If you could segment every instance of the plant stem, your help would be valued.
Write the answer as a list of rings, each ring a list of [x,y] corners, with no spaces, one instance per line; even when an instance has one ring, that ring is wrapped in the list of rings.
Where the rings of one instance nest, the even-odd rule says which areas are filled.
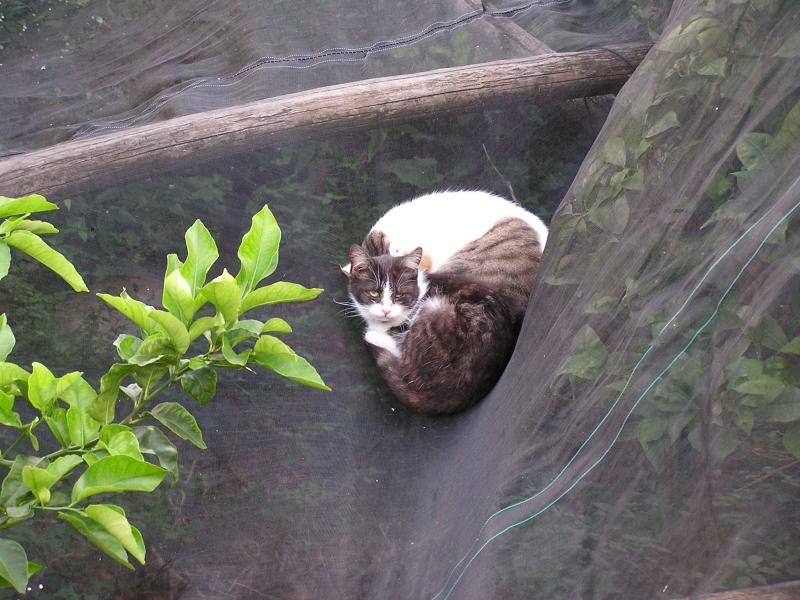
[[[68,448],[63,448],[60,450],[56,451],[44,456],[43,458],[48,460],[69,454],[87,453],[87,452],[91,451],[91,448],[84,448],[70,447]]]
[[[8,448],[3,454],[3,456],[6,456],[10,451],[16,447],[18,443],[27,437],[25,433],[23,432],[14,440]]]
[[[125,425],[137,420],[144,407],[157,395],[178,381],[181,375],[188,370],[188,365],[176,369],[168,379],[164,383],[157,387],[151,392],[148,383],[142,393],[142,397],[140,401],[136,403],[130,413],[118,423]]]
[[[33,508],[37,510],[58,511],[68,511],[81,512],[81,509],[76,508],[68,506],[53,507],[51,506],[34,506]]]

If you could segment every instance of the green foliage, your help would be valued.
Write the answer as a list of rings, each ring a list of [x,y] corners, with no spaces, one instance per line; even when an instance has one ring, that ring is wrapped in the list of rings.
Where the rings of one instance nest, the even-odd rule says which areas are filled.
[[[329,390],[315,369],[283,342],[268,333],[290,333],[293,329],[280,317],[263,322],[243,315],[259,306],[315,299],[323,290],[281,281],[258,287],[277,267],[281,231],[266,205],[253,218],[237,252],[241,263],[236,279],[224,268],[221,275],[207,282],[208,273],[218,258],[217,246],[208,229],[198,220],[186,231],[186,258],[168,255],[162,295],[163,310],[134,299],[123,289],[119,295],[96,294],[137,326],[137,335],[120,334],[114,342],[119,358],[100,379],[99,393],[77,370],[57,377],[43,364],[34,361],[29,371],[11,362],[0,362],[0,424],[18,431],[18,437],[2,453],[0,464],[8,470],[0,489],[0,529],[15,526],[39,516],[57,515],[117,562],[132,569],[129,556],[144,564],[145,546],[139,530],[130,524],[123,509],[117,505],[89,503],[97,495],[153,492],[169,474],[178,481],[177,447],[158,426],[203,450],[206,446],[197,420],[182,403],[171,401],[152,404],[157,395],[177,385],[203,407],[215,396],[218,369],[244,369],[259,364],[293,381],[318,389]],[[88,290],[71,263],[37,236],[57,231],[50,224],[26,219],[31,212],[57,209],[40,195],[16,199],[0,198],[0,254],[2,276],[8,271],[9,247],[20,249],[60,275],[77,291]],[[29,575],[38,569],[17,542],[0,538],[0,581],[24,593]],[[16,341],[5,314],[0,315],[0,361],[6,360]],[[40,443],[34,432],[51,434],[44,447],[58,449],[39,455]],[[21,413],[14,409],[18,398],[30,406]],[[124,402],[124,417],[117,419],[118,407]],[[30,451],[18,448],[27,441]]]
[[[631,83],[638,93],[619,97],[624,107],[580,172],[562,208],[548,244],[552,261],[543,278],[547,286],[576,286],[587,322],[574,339],[570,354],[556,372],[550,389],[559,394],[569,382],[572,397],[582,393],[598,395],[598,407],[609,407],[625,389],[621,402],[629,406],[645,391],[621,437],[650,461],[656,482],[679,486],[680,474],[700,463],[716,473],[728,466],[740,478],[752,472],[753,485],[766,488],[800,456],[800,262],[795,258],[800,222],[795,215],[785,220],[767,240],[756,260],[718,307],[698,291],[687,308],[681,304],[687,295],[686,282],[699,281],[698,256],[719,256],[725,249],[718,240],[735,237],[772,205],[772,193],[797,177],[791,163],[800,145],[800,102],[796,91],[786,88],[767,98],[761,91],[763,72],[777,73],[794,59],[798,36],[783,25],[767,37],[764,23],[785,23],[776,2],[698,3],[664,34]],[[779,581],[789,572],[757,557],[739,562],[740,578],[731,575],[731,583]],[[648,234],[664,236],[641,261],[623,236],[631,222],[653,224]],[[747,519],[747,506],[737,484],[726,501],[737,507],[731,514],[732,530]],[[695,180],[684,186],[683,179],[703,177],[696,198],[674,198],[674,189],[694,190]],[[737,110],[759,115],[743,132]],[[797,479],[787,472],[785,488],[796,495]],[[707,156],[701,148],[706,135],[713,141]],[[667,318],[680,312],[682,316],[664,331]],[[762,294],[760,280],[775,286]],[[677,360],[661,372],[673,355]],[[595,284],[600,271],[604,282]],[[788,553],[797,561],[796,549]],[[774,540],[762,542],[769,549]]]
[[[0,225],[0,280],[8,273],[10,258],[9,247],[16,248],[55,272],[61,277],[77,292],[88,291],[86,284],[69,261],[57,251],[51,248],[40,236],[44,234],[58,233],[57,229],[48,223],[40,221],[27,219],[32,213],[45,212],[59,209],[56,205],[49,202],[41,195],[31,195],[19,198],[9,198],[0,196],[0,218],[4,218]]]

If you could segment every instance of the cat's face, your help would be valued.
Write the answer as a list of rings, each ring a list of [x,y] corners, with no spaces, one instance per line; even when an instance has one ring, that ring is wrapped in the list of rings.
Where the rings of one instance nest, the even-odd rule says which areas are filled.
[[[388,255],[368,256],[361,246],[353,245],[350,250],[350,260],[348,277],[350,296],[355,306],[368,325],[386,329],[402,325],[409,317],[414,306],[421,295],[420,278],[418,266],[423,252],[420,248],[405,256],[392,256]]]

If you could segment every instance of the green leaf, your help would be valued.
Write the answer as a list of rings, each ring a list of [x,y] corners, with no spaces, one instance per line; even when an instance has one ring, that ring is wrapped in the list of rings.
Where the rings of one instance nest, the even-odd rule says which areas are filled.
[[[165,277],[162,298],[162,304],[169,312],[185,324],[189,323],[199,307],[197,306],[190,286],[180,270],[176,269],[169,273]]]
[[[16,428],[21,428],[23,427],[19,413],[13,411],[14,403],[14,396],[10,394],[0,391],[0,424]]]
[[[117,562],[130,569],[133,570],[133,566],[127,561],[127,554],[122,544],[107,531],[103,526],[91,519],[82,512],[59,512],[58,517],[63,520],[68,522],[80,533],[107,555]]]
[[[265,205],[261,210],[252,217],[251,226],[249,230],[244,236],[237,253],[241,263],[241,268],[236,277],[236,281],[245,294],[251,291],[266,277],[273,273],[278,263],[278,254],[281,236],[281,232],[275,219],[269,208]]]
[[[0,538],[0,576],[12,586],[18,593],[23,594],[25,593],[28,581],[28,560],[24,549],[20,544],[12,540]]]
[[[30,374],[16,364],[4,362],[0,362],[0,387],[6,386],[17,381],[27,382],[29,378]]]
[[[659,439],[666,433],[669,422],[669,420],[663,417],[657,416],[652,416],[644,419],[639,423],[638,434],[639,439],[642,444],[655,441]]]
[[[156,456],[158,463],[172,475],[174,481],[177,482],[179,477],[178,462],[178,452],[175,446],[159,428],[152,426],[141,426],[133,428],[133,432],[136,436],[139,442],[139,448],[142,453]]]
[[[13,226],[12,230],[25,230],[38,235],[44,235],[55,234],[60,231],[50,223],[45,221],[23,219]]]
[[[125,334],[120,334],[112,344],[117,348],[117,353],[123,360],[128,361],[133,356],[134,356],[142,340],[136,336]]]
[[[183,390],[202,405],[203,407],[215,396],[217,381],[217,374],[212,368],[204,367],[200,369],[188,371],[181,376],[180,383]]]
[[[192,323],[189,329],[189,335],[191,342],[207,331],[222,324],[222,320],[217,316],[211,317],[206,315],[205,317],[201,317]]]
[[[739,407],[739,408],[736,414],[736,425],[748,436],[751,434],[755,421],[754,413],[745,407]]]
[[[26,230],[14,230],[5,239],[5,243],[27,254],[57,274],[77,292],[89,292],[88,288],[80,275],[69,261],[61,254],[52,248],[37,235]]]
[[[121,432],[131,432],[132,430],[129,426],[117,423],[111,423],[102,427],[100,434],[100,441],[106,443],[110,442],[113,437],[117,434]]]
[[[640,191],[644,190],[644,170],[640,167],[629,175],[622,183],[622,188],[635,191]]]
[[[707,63],[697,71],[699,75],[721,77],[725,77],[728,57],[719,57]]]
[[[69,431],[66,418],[66,409],[57,406],[49,415],[44,416],[44,421],[47,424],[53,435],[62,447],[67,448],[70,444],[70,440]]]
[[[739,444],[739,440],[738,433],[735,428],[727,427],[718,432],[712,443],[712,454],[715,462],[719,462],[735,451]]]
[[[140,533],[130,525],[123,509],[115,505],[99,504],[94,504],[86,507],[84,513],[103,528],[115,539],[135,558],[143,565],[145,561],[145,547]]]
[[[31,491],[24,483],[22,477],[23,469],[27,466],[38,466],[43,460],[37,457],[17,455],[8,473],[4,479],[0,488],[0,505],[6,507],[16,505],[21,498]]]
[[[228,332],[223,336],[222,345],[222,353],[226,361],[230,364],[239,367],[245,366],[252,351],[250,348],[238,353],[234,350]]]
[[[72,491],[72,503],[74,504],[88,497],[101,493],[131,491],[138,491],[149,492],[155,489],[161,482],[166,474],[166,470],[146,462],[137,460],[128,456],[121,455],[102,458],[89,467],[74,484]]]
[[[12,350],[16,342],[15,337],[10,327],[7,323],[7,318],[5,314],[0,314],[0,361],[5,361],[5,360]]]
[[[109,455],[115,456],[120,455],[127,456],[141,461],[145,461],[139,446],[138,440],[132,431],[119,431],[107,440],[102,442],[102,447],[108,451]]]
[[[743,394],[747,394],[766,397],[770,400],[774,399],[784,391],[786,385],[780,380],[768,375],[762,374],[746,380],[740,381],[730,386],[732,389]]]
[[[231,327],[224,335],[229,339],[232,348],[246,340],[251,339],[257,339],[262,332],[264,323],[260,321],[252,319],[244,319],[236,322],[235,326]]]
[[[9,270],[11,258],[10,253],[10,249],[8,245],[0,239],[0,279],[3,279],[7,274]]]
[[[290,325],[284,320],[280,318],[269,318],[264,324],[261,331],[263,333],[273,332],[280,333],[292,333],[292,329]]]
[[[783,438],[783,445],[787,452],[788,452],[795,458],[800,459],[800,426],[796,426],[784,433]]]
[[[0,218],[2,218],[29,213],[44,212],[58,210],[58,206],[48,201],[41,195],[34,194],[18,198],[9,198],[0,196]]]
[[[758,421],[777,422],[787,423],[800,420],[800,388],[787,388],[783,393],[770,404],[759,409],[756,415]]]
[[[195,419],[188,410],[181,405],[174,402],[165,402],[154,407],[149,413],[151,415],[179,437],[190,442],[200,449],[206,449],[206,445],[203,440],[201,431]]]
[[[743,136],[737,144],[736,148],[737,156],[741,162],[745,170],[752,170],[760,161],[769,162],[765,152],[773,139],[771,135],[763,133],[750,133]]]
[[[100,429],[101,423],[92,417],[88,412],[73,406],[68,409],[66,413],[66,420],[70,439],[72,443],[82,448],[95,439]]]
[[[800,355],[800,336],[797,336],[787,343],[781,347],[779,351],[786,354],[793,354]]]
[[[705,30],[714,27],[719,27],[720,23],[717,19],[711,18],[699,18],[687,24],[679,25],[670,31],[662,35],[655,48],[660,51],[674,53],[683,53],[696,43],[700,33]]]
[[[183,354],[188,348],[190,344],[190,340],[189,333],[184,324],[177,318],[168,312],[158,310],[154,310],[149,313],[150,318],[158,324],[169,337],[179,354]]]
[[[122,381],[128,376],[134,372],[135,366],[124,364],[114,364],[109,369],[101,378],[100,385],[100,392],[93,402],[89,412],[97,420],[102,424],[108,424],[115,420],[115,409]]]
[[[670,442],[674,444],[687,425],[693,420],[693,414],[689,411],[684,411],[675,415],[671,420],[668,427]]]
[[[202,295],[212,303],[223,316],[227,322],[235,321],[239,314],[239,310],[242,299],[242,294],[236,281],[225,269],[222,274],[204,286],[200,291]]]
[[[765,313],[759,319],[753,327],[751,327],[749,333],[752,340],[772,350],[778,351],[787,344],[789,340],[778,322],[771,316]]]
[[[619,298],[608,296],[600,296],[592,299],[583,309],[583,314],[603,314],[608,312],[619,304]]]
[[[57,386],[56,379],[47,367],[35,361],[32,365],[32,373],[28,380],[28,398],[31,404],[43,414],[48,414],[54,406],[56,396]]]
[[[254,290],[245,295],[239,310],[241,314],[259,306],[281,303],[304,301],[312,300],[318,297],[324,290],[320,288],[306,288],[301,285],[293,283],[280,281]]]
[[[22,472],[22,481],[33,493],[39,502],[43,505],[48,505],[51,496],[50,488],[56,481],[56,477],[44,469],[32,466],[25,466]]]
[[[441,179],[437,173],[437,160],[434,158],[427,158],[399,159],[394,160],[383,166],[386,171],[393,174],[403,183],[422,189],[429,189],[435,185]]]
[[[800,140],[800,102],[797,102],[786,116],[775,138],[776,147],[787,150]]]
[[[169,337],[158,333],[146,337],[139,346],[136,353],[127,361],[132,364],[143,367],[160,361],[166,357],[173,357],[177,356],[177,351],[173,342]]]
[[[33,430],[33,424],[30,424],[23,427],[22,431],[26,436],[33,447],[34,451],[39,451],[39,445],[38,438],[34,435]]]
[[[59,481],[75,468],[75,467],[84,462],[78,454],[68,454],[52,461],[46,468],[47,472],[55,477],[54,483]]]
[[[608,163],[623,168],[626,166],[626,153],[625,142],[622,137],[616,136],[608,139],[601,149],[601,157]]]
[[[57,385],[57,395],[69,405],[80,409],[85,412],[89,410],[97,394],[91,386],[82,376],[81,372],[73,372],[59,378]]]
[[[258,363],[291,380],[313,388],[330,391],[330,387],[325,384],[315,369],[303,358],[299,356],[287,345],[280,340],[272,336],[264,335],[256,342],[251,357],[251,361]]]
[[[627,226],[629,220],[630,210],[628,202],[625,196],[621,195],[611,202],[607,202],[594,207],[588,212],[587,219],[604,230],[614,235],[622,234]]]
[[[592,327],[586,323],[577,333],[574,339],[572,352],[555,376],[566,374],[587,380],[594,379],[599,373],[607,358],[607,352],[604,345]]]
[[[130,297],[124,288],[118,297],[103,293],[97,293],[98,297],[120,312],[137,325],[146,334],[152,333],[153,325],[149,317],[149,313],[156,309]]]
[[[211,234],[199,219],[186,231],[185,237],[187,252],[187,259],[180,269],[181,273],[189,285],[192,297],[196,297],[199,290],[203,287],[207,273],[219,256],[216,244]]]
[[[645,139],[653,138],[663,133],[680,125],[677,115],[673,110],[665,114],[661,117],[652,125],[648,128],[644,135]]]
[[[27,568],[28,578],[30,578],[41,570],[41,565],[29,561]],[[13,587],[6,579],[0,578],[0,589],[5,589]],[[33,515],[32,511],[30,514]]]

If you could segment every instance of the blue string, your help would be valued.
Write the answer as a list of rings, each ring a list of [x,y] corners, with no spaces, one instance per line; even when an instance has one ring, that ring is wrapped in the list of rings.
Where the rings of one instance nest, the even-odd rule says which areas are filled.
[[[664,375],[688,349],[698,337],[716,317],[722,304],[747,268],[752,262],[775,231],[794,212],[800,207],[799,201],[780,218],[764,237],[720,298],[710,316],[695,333],[684,348],[676,354],[667,366],[647,387],[632,406],[610,444],[597,460],[564,491],[551,502],[533,514],[508,526],[488,539],[475,553],[461,571],[443,599],[448,599],[461,579],[477,556],[495,539],[508,531],[532,520],[550,508],[568,493],[602,461],[616,442],[631,415],[641,401]],[[489,522],[503,512],[531,501],[542,494],[556,483],[582,452],[616,408],[638,368],[653,349],[656,341],[688,305],[691,299],[721,261],[756,227],[771,213],[774,207],[772,207],[753,223],[712,263],[673,316],[661,329],[650,345],[636,363],[618,396],[601,420],[557,475],[541,490],[532,496],[500,509],[486,519],[470,549],[451,570],[446,580],[449,581],[458,566],[469,556]],[[436,600],[448,586],[446,582],[444,586],[431,600]],[[800,182],[799,177],[790,187],[790,190]]]

